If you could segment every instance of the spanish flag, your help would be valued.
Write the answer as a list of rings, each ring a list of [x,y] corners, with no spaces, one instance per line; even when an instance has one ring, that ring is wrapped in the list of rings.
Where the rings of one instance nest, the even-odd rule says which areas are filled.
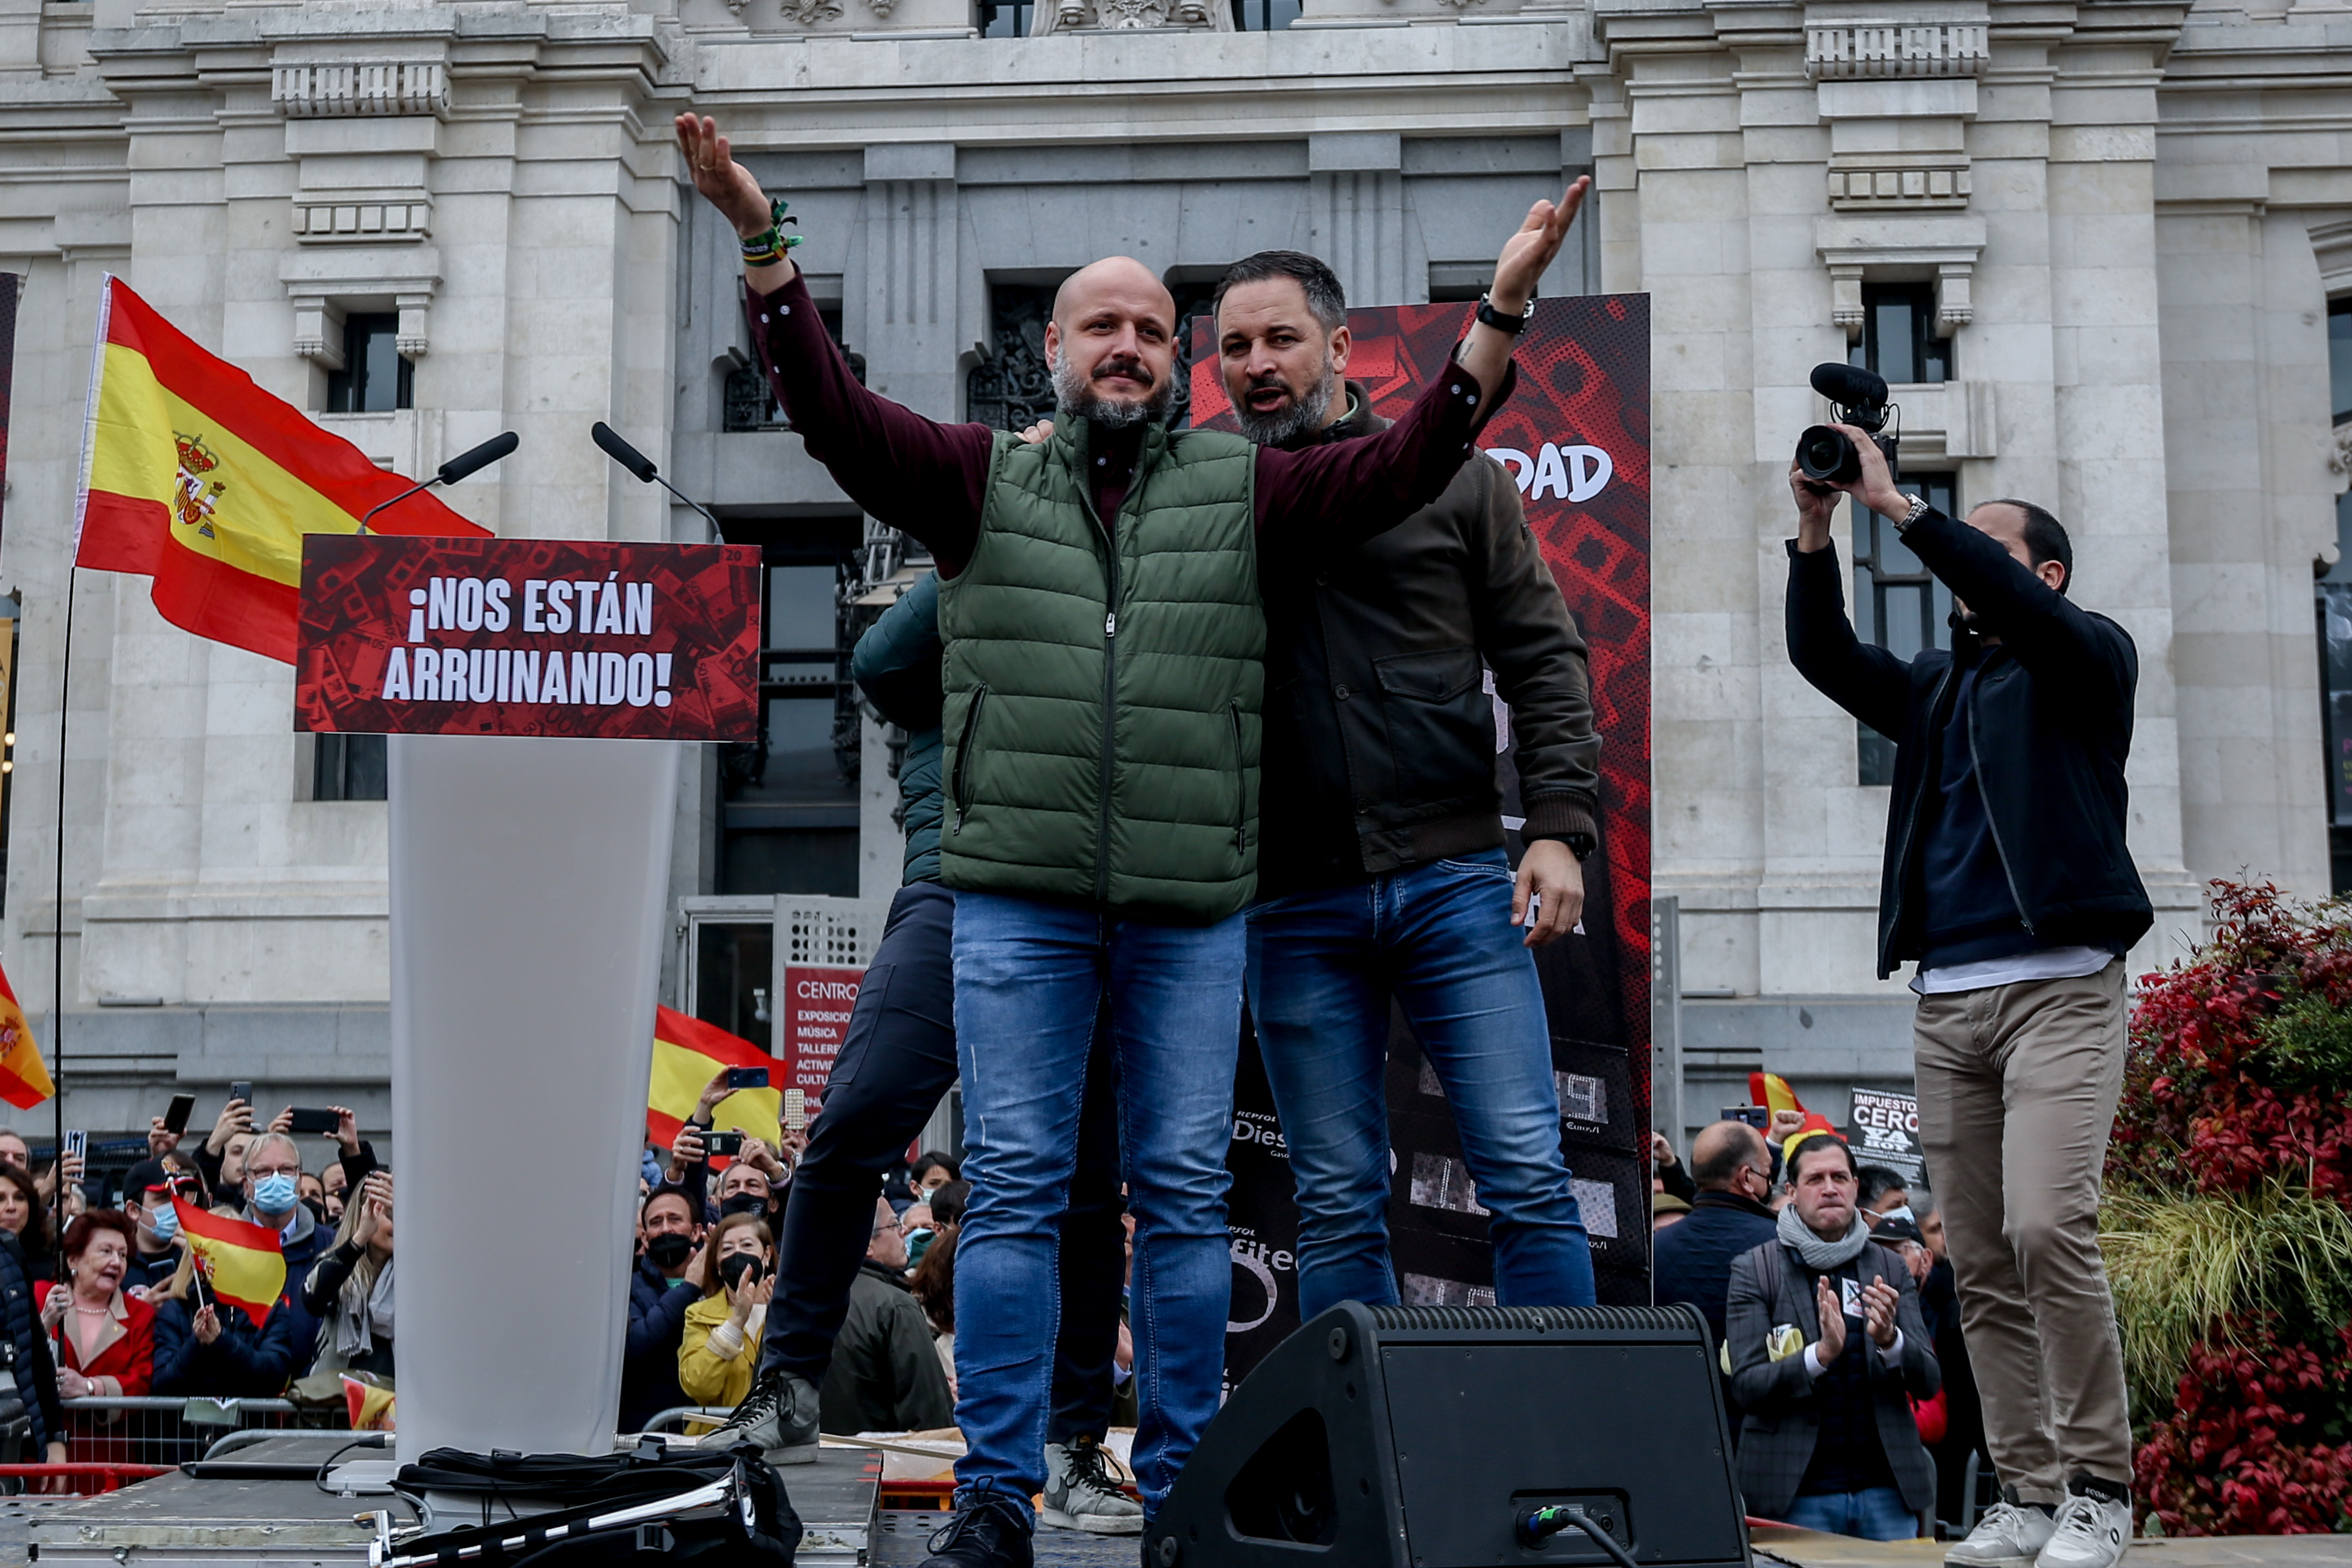
[[[176,1197],[173,1202],[181,1231],[193,1249],[208,1289],[219,1301],[240,1308],[257,1327],[262,1326],[285,1290],[287,1271],[278,1234],[266,1226],[216,1215]]]
[[[393,1389],[364,1381],[346,1373],[341,1374],[350,1429],[355,1431],[395,1431],[395,1394]]]
[[[320,428],[291,405],[258,388],[246,373],[199,347],[110,275],[103,280],[75,529],[76,565],[152,576],[152,601],[166,620],[194,634],[291,663],[295,657],[303,535],[354,532],[366,510],[410,488],[410,481],[376,467],[356,446]],[[371,531],[441,536],[487,534],[427,492],[412,497],[376,517]]]
[[[664,1006],[657,1009],[647,1115],[648,1129],[658,1142],[668,1144],[695,1110],[701,1092],[716,1073],[728,1067],[768,1068],[772,1088],[740,1090],[719,1102],[714,1110],[714,1129],[744,1131],[775,1146],[781,1142],[782,1064],[752,1043]]]
[[[1774,1112],[1792,1110],[1802,1112],[1805,1109],[1787,1081],[1779,1075],[1759,1071],[1748,1074],[1751,1104],[1765,1107]]]
[[[19,1109],[29,1109],[53,1097],[55,1088],[21,1006],[4,972],[0,972],[0,1097]]]

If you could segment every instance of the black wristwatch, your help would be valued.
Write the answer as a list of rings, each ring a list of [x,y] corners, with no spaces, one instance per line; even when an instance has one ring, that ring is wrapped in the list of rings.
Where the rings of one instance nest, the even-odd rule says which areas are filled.
[[[1525,313],[1515,317],[1502,313],[1492,305],[1490,296],[1482,293],[1475,314],[1475,321],[1515,336],[1523,332],[1531,319],[1534,300],[1531,296]]]

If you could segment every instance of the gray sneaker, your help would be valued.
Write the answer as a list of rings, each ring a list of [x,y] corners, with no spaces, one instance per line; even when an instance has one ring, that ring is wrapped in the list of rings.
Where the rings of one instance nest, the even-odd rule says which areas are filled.
[[[2038,1555],[2038,1568],[2115,1568],[2132,1533],[2134,1522],[2129,1500],[2076,1490],[2065,1500],[2056,1514],[2053,1531]]]
[[[1114,1461],[1095,1437],[1080,1436],[1068,1445],[1047,1443],[1045,1451],[1046,1476],[1043,1495],[1042,1521],[1046,1524],[1106,1535],[1140,1535],[1144,1523],[1141,1505],[1118,1489],[1107,1468]]]
[[[697,1447],[720,1450],[748,1442],[761,1448],[771,1466],[814,1463],[818,1453],[818,1390],[809,1381],[789,1373],[761,1377],[722,1426],[697,1439]]]
[[[2042,1550],[2056,1531],[2056,1521],[2038,1508],[2021,1504],[2010,1493],[1985,1511],[1966,1539],[1951,1547],[1943,1560],[1948,1568],[2032,1568]]]

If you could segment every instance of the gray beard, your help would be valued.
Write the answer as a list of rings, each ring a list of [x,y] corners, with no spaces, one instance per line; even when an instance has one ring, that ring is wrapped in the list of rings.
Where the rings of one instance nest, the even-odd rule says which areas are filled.
[[[1062,422],[1082,419],[1106,430],[1121,430],[1165,416],[1173,399],[1173,377],[1160,381],[1144,399],[1133,402],[1108,400],[1093,394],[1088,378],[1065,357],[1058,357],[1051,369],[1056,399],[1056,418]]]

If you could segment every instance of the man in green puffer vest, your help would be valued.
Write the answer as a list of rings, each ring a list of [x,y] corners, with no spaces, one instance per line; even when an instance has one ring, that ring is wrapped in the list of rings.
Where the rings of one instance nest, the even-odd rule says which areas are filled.
[[[794,431],[866,513],[927,543],[940,563],[946,658],[944,883],[957,891],[953,986],[972,1195],[958,1249],[958,1421],[966,1437],[954,1518],[934,1541],[927,1568],[1030,1568],[1058,1301],[1055,1263],[1096,1018],[1108,1016],[1136,1243],[1132,1269],[1139,1421],[1132,1456],[1148,1521],[1218,1405],[1231,1268],[1223,1201],[1244,952],[1242,910],[1254,894],[1265,624],[1259,582],[1262,542],[1353,543],[1391,528],[1441,494],[1510,382],[1510,333],[1482,321],[1403,420],[1377,437],[1294,452],[1257,449],[1235,436],[1164,427],[1174,385],[1174,302],[1151,270],[1124,257],[1094,263],[1063,283],[1044,342],[1057,392],[1056,435],[1037,447],[980,426],[937,426],[859,386],[784,250],[775,208],[709,120],[683,114],[677,128],[696,185],[743,238],[751,337]],[[1520,315],[1587,185],[1561,203],[1538,202],[1497,260],[1491,312]]]

